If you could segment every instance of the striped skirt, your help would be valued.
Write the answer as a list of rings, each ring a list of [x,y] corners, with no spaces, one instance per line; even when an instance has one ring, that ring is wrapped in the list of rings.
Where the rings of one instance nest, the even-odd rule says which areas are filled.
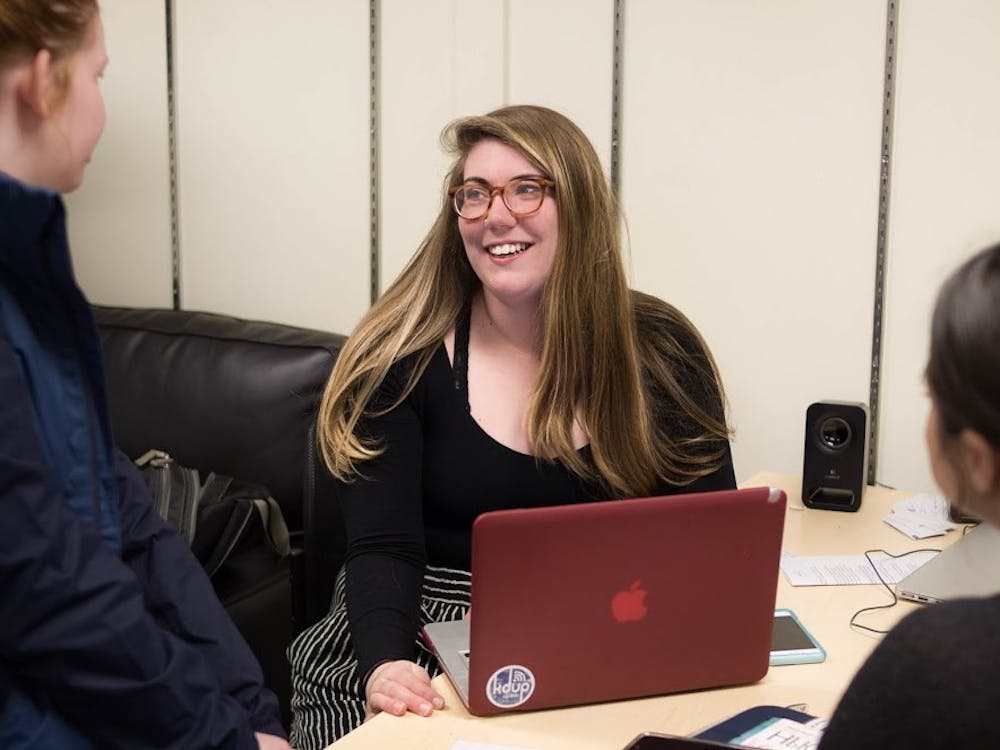
[[[324,619],[306,629],[291,642],[288,651],[292,681],[292,710],[291,745],[299,750],[321,750],[362,723],[364,719],[364,689],[351,642],[345,602],[345,572],[342,567],[337,577],[331,611]],[[422,592],[420,624],[460,619],[468,609],[470,598],[470,574],[464,571],[427,566]],[[414,634],[416,662],[434,676],[441,672],[437,662],[418,634]]]

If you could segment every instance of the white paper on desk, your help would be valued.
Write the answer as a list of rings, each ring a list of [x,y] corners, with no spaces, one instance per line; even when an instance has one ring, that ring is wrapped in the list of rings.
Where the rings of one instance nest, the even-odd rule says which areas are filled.
[[[955,528],[948,517],[949,502],[940,494],[918,493],[895,503],[889,516],[882,520],[913,539],[922,539],[942,535]]]
[[[919,540],[944,535],[955,527],[951,523],[928,519],[915,514],[903,512],[901,513],[893,513],[882,520],[888,524],[912,539]]]
[[[787,551],[782,551],[780,568],[792,586],[802,586],[878,584],[883,581],[887,584],[894,584],[927,561],[937,553],[933,551],[916,552],[899,558],[893,558],[883,553],[872,553],[872,564],[864,554],[837,556],[799,556]],[[876,566],[881,577],[881,582],[871,564]]]
[[[897,512],[905,511],[924,515],[944,521],[948,520],[949,504],[948,500],[940,494],[924,493],[917,493],[893,504],[892,511]]]
[[[481,743],[462,740],[458,740],[451,745],[451,750],[532,750],[528,748],[504,745],[500,745],[489,743]]]

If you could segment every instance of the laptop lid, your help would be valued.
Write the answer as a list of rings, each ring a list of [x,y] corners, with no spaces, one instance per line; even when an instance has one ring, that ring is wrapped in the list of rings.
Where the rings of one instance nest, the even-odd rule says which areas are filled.
[[[472,714],[481,715],[589,703],[757,681],[767,673],[786,497],[781,490],[767,487],[482,513],[473,526],[472,617],[467,621],[426,626],[424,633]],[[460,638],[446,647],[437,641],[441,629]],[[469,656],[462,656],[461,631],[469,629]],[[468,691],[460,685],[462,667],[468,669]]]
[[[925,603],[929,603],[962,597],[981,597],[1000,593],[1000,529],[986,523],[981,523],[910,574],[896,585],[896,592],[900,598]]]

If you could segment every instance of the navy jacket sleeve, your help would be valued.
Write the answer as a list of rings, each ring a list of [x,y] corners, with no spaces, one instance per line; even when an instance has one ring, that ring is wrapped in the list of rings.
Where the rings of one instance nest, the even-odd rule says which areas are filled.
[[[263,676],[257,660],[219,601],[203,569],[179,534],[155,511],[146,486],[134,464],[119,450],[116,455],[122,529],[123,559],[140,582],[147,609],[157,622],[195,648],[218,679],[223,692],[237,700],[249,714],[251,724],[256,731],[285,736],[279,718],[277,701],[273,694],[262,687]]]
[[[26,404],[30,403],[9,345],[0,338],[0,564],[0,661],[8,675],[25,691],[45,695],[59,713],[101,748],[256,748],[251,713],[261,728],[280,731],[263,717],[268,711],[250,686],[260,678],[241,648],[231,645],[239,636],[219,623],[224,613],[213,598],[200,570],[174,536],[150,519],[131,478],[124,476],[122,511],[125,561],[117,556],[63,502],[61,488],[52,480]],[[166,628],[177,625],[177,635]]]

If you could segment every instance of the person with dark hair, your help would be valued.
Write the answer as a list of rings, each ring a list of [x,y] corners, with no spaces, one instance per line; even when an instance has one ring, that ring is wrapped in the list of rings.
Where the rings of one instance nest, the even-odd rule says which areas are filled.
[[[445,140],[455,158],[447,175],[437,219],[407,267],[362,320],[343,349],[328,382],[318,420],[320,443],[328,467],[344,484],[339,496],[347,522],[348,548],[329,617],[302,633],[288,649],[293,672],[293,743],[304,750],[320,749],[376,712],[429,714],[444,704],[429,682],[439,665],[417,636],[422,623],[463,617],[469,605],[472,521],[489,510],[729,488],[735,487],[721,381],[709,349],[691,322],[672,305],[628,288],[621,252],[619,206],[591,143],[572,121],[549,108],[511,105],[485,115],[460,119],[445,129]]]
[[[60,194],[78,188],[106,121],[99,80],[108,61],[97,0],[2,0],[0,7],[0,514],[0,749],[19,750],[262,748],[288,750],[275,697],[263,687],[260,667],[214,593],[205,574],[179,535],[157,515],[141,476],[112,442],[99,339],[89,305],[74,281]]]
[[[821,750],[905,748],[909,750],[1000,748],[1000,726],[995,713],[1000,702],[1000,596],[979,599],[962,599],[929,605],[903,619],[889,633],[857,673],[835,711],[822,738]],[[931,402],[926,437],[933,475],[944,495],[963,510],[1000,527],[1000,244],[984,249],[958,268],[942,286],[933,315],[929,357],[925,374]]]

